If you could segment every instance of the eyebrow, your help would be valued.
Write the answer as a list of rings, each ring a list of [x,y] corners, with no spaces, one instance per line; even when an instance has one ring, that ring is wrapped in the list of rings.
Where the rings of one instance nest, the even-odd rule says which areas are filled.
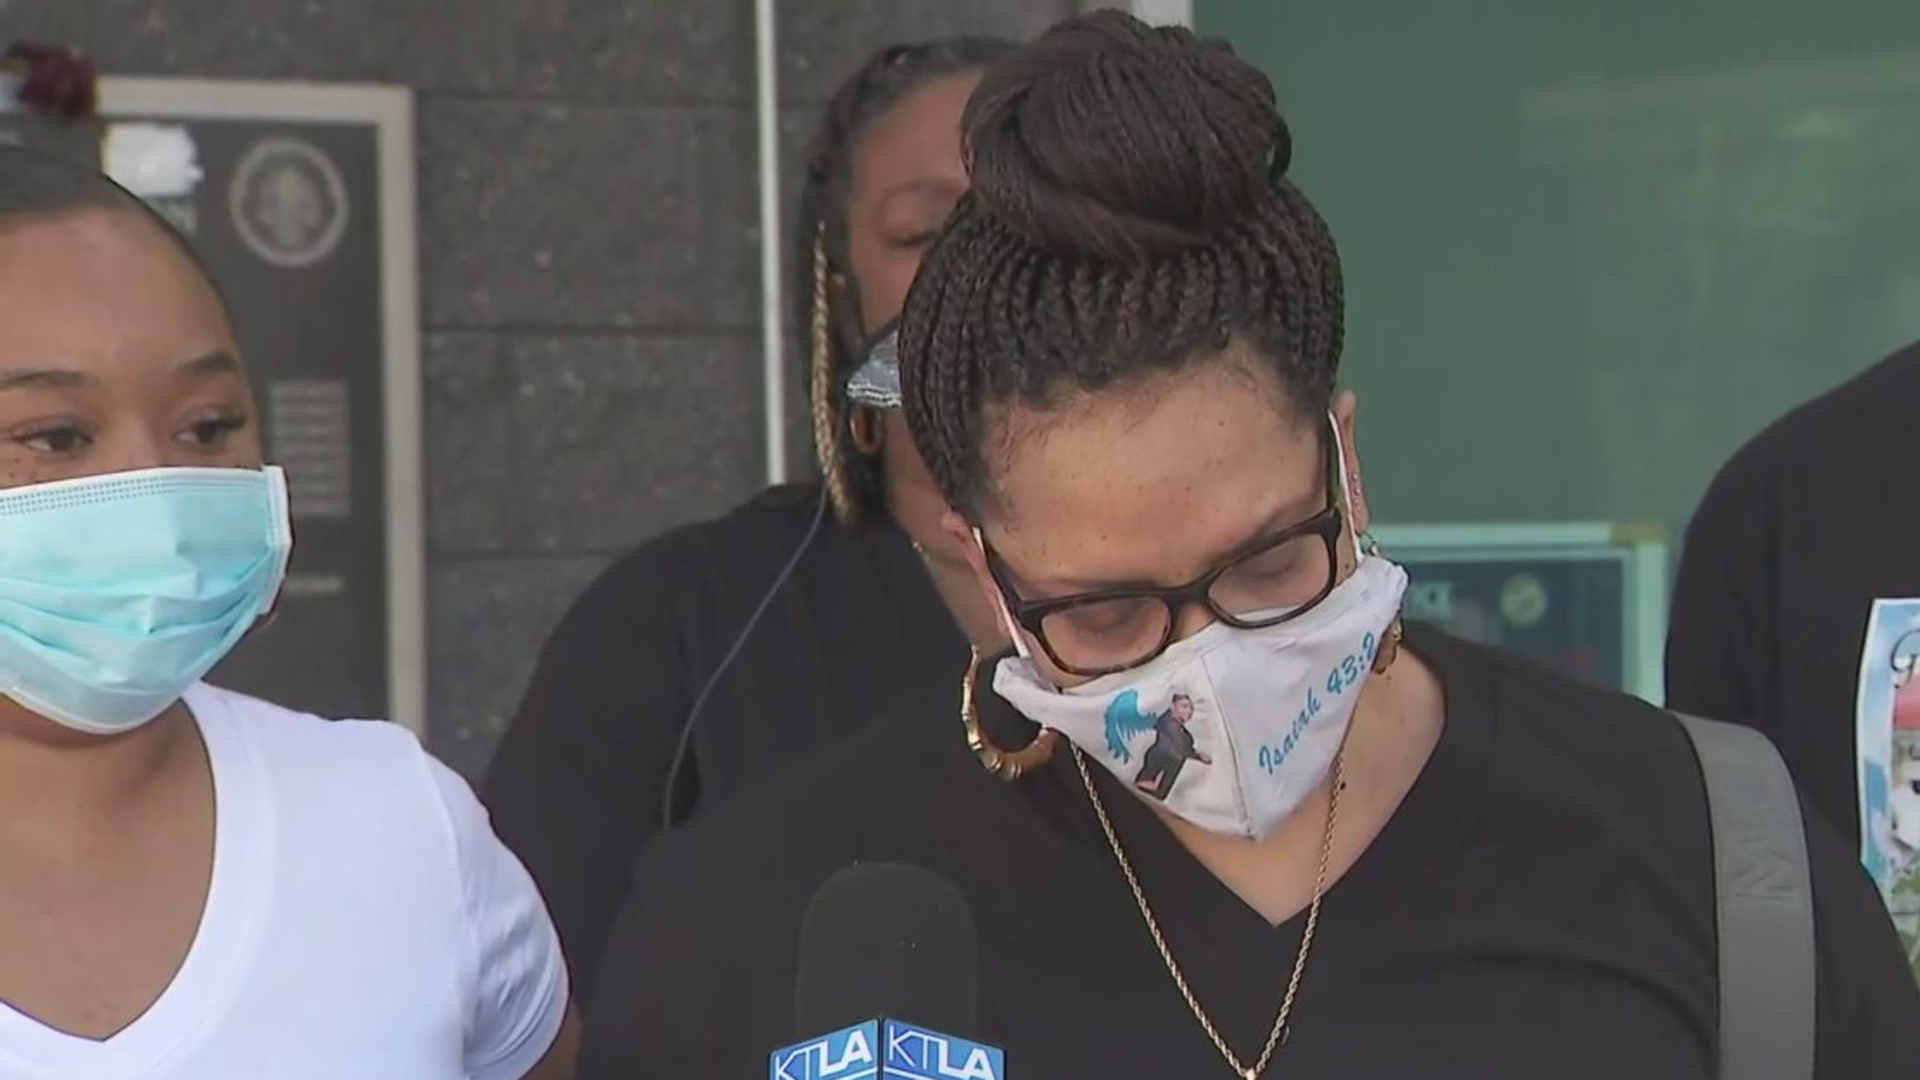
[[[183,363],[176,370],[176,376],[185,379],[198,380],[220,375],[237,375],[241,373],[241,366],[237,358],[231,354],[223,351],[217,351]]]
[[[91,373],[68,368],[42,367],[15,369],[0,371],[0,392],[32,390],[65,390],[97,385],[100,380]],[[177,378],[196,381],[222,375],[238,375],[242,371],[238,359],[225,351],[216,351],[183,363],[174,370]]]
[[[920,176],[892,185],[878,192],[874,202],[875,208],[883,210],[897,200],[957,197],[966,191],[965,184],[950,178]]]
[[[24,390],[68,389],[91,384],[97,381],[91,375],[70,369],[52,368],[32,368],[0,371],[0,392]]]
[[[1023,597],[1035,600],[1061,599],[1092,592],[1133,589],[1155,589],[1168,587],[1165,583],[1141,579],[1126,580],[1062,578],[1041,583],[1027,578],[1011,567],[995,552],[995,559],[1010,582],[1027,594],[1038,591],[1047,595]],[[1298,522],[1296,505],[1288,504],[1277,509],[1246,537],[1230,548],[1217,554],[1209,564],[1210,570],[1244,552],[1261,541],[1269,538]]]

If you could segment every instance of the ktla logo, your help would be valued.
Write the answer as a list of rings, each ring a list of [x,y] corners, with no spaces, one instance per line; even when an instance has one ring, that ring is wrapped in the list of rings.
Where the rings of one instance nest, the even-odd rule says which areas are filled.
[[[1004,1054],[998,1049],[956,1037],[938,1033],[898,1021],[888,1020],[885,1025],[887,1050],[884,1077],[905,1080],[1004,1080]]]
[[[774,1052],[770,1057],[769,1080],[1004,1080],[1004,1054],[999,1049],[895,1020],[874,1020]]]
[[[770,1058],[770,1080],[858,1080],[877,1076],[876,1048],[879,1033],[877,1023],[869,1022],[835,1032],[812,1041],[775,1051]]]

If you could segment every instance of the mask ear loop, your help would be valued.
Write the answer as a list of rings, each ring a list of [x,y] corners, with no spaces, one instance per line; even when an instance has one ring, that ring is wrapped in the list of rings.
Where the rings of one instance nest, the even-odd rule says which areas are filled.
[[[1023,660],[1031,662],[1032,656],[1026,644],[1022,629],[1012,615],[1003,596],[996,589],[993,595],[995,610],[1019,657]],[[980,527],[974,526],[971,530],[972,537],[984,562],[988,557],[983,533]]]
[[[1346,452],[1337,421],[1329,411],[1330,430],[1334,445],[1344,511],[1353,540],[1356,562],[1372,557],[1379,557],[1379,543],[1370,533],[1363,538],[1360,532],[1354,528],[1352,491]],[[1376,674],[1385,672],[1394,662],[1404,637],[1404,617],[1397,611],[1392,621],[1383,633],[1371,670]]]
[[[276,531],[283,534],[278,545],[276,574],[277,585],[264,610],[258,613],[247,631],[246,637],[264,631],[278,619],[281,602],[286,592],[294,541],[291,508],[291,497],[284,471],[280,466],[264,465],[262,471],[269,486],[270,507],[277,523]]]
[[[1328,414],[1330,436],[1333,442],[1341,492],[1342,508],[1353,543],[1356,562],[1379,552],[1378,542],[1370,533],[1364,536],[1355,526],[1354,505],[1346,450],[1338,422],[1330,410]]]
[[[979,678],[983,660],[980,650],[976,647],[971,649],[969,663],[962,680],[960,716],[969,748],[987,771],[1003,781],[1011,782],[1049,762],[1058,748],[1059,733],[1043,726],[1033,740],[1025,746],[1015,750],[1007,750],[992,744],[982,729],[977,702]],[[1021,631],[1003,597],[995,590],[995,607],[1018,655],[1024,660],[1032,661]],[[976,526],[971,529],[971,535],[984,560],[987,554],[982,530]]]

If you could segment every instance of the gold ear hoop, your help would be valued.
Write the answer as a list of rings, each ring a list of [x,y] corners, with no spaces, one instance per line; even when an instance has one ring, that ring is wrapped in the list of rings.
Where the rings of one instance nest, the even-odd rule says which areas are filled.
[[[869,406],[855,405],[850,411],[848,419],[848,430],[854,449],[865,457],[874,457],[881,449],[881,436],[879,431],[877,410]]]
[[[1396,614],[1395,618],[1383,634],[1381,645],[1377,650],[1372,670],[1375,674],[1384,673],[1396,660],[1404,635],[1404,625],[1402,616]]]
[[[981,729],[977,706],[977,680],[982,658],[978,647],[971,649],[969,664],[962,685],[961,716],[969,747],[989,773],[1004,781],[1012,782],[1024,774],[1049,762],[1056,749],[1059,736],[1054,730],[1043,728],[1032,742],[1017,750],[1007,752],[988,741]]]
[[[1376,674],[1383,673],[1392,665],[1397,657],[1405,632],[1403,616],[1397,612],[1392,622],[1382,635],[1382,642],[1378,650],[1371,670]],[[1370,531],[1363,536],[1366,554],[1372,557],[1381,557],[1381,547],[1377,538]]]
[[[816,461],[829,499],[839,520],[845,523],[852,522],[856,511],[841,455],[840,426],[837,421],[838,399],[832,367],[828,257],[825,242],[825,222],[816,226],[812,257],[812,293],[810,390],[812,423]]]

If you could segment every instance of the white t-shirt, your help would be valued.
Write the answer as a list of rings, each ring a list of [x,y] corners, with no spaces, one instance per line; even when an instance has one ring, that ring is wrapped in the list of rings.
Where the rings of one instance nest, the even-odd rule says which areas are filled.
[[[211,887],[196,939],[174,981],[143,1016],[106,1041],[73,1038],[0,1003],[0,1079],[31,1080],[518,1080],[542,1058],[559,1030],[569,995],[557,934],[526,870],[494,837],[483,809],[463,780],[426,754],[408,730],[382,722],[331,722],[202,685],[185,696],[203,735],[214,778],[217,829]]]

